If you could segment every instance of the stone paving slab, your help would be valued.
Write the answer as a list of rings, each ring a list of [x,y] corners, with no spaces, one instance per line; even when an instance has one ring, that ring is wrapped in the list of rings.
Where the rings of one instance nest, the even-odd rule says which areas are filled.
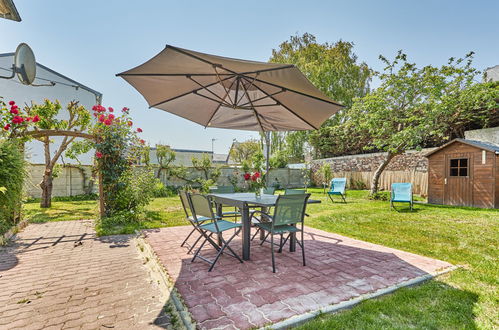
[[[169,326],[169,318],[163,308],[166,298],[162,298],[155,284],[151,282],[148,272],[140,258],[132,237],[128,235],[96,238],[92,221],[75,221],[53,222],[42,224],[31,224],[22,232],[18,234],[18,239],[9,247],[0,248],[0,329],[110,329],[144,329],[165,328]]]
[[[292,254],[286,247],[282,253],[276,253],[277,274],[272,273],[270,247],[266,242],[262,247],[254,240],[251,249],[251,260],[242,264],[232,257],[223,255],[212,272],[208,272],[208,264],[198,259],[192,263],[186,248],[179,246],[192,228],[185,226],[146,231],[146,238],[174,282],[198,327],[202,329],[245,329],[259,327],[344,301],[416,278],[452,267],[449,263],[311,228],[306,227],[305,243],[307,266],[302,265],[300,248]],[[241,240],[237,238],[230,244],[237,253],[241,253]],[[208,246],[201,253],[209,258],[214,254],[212,247]]]

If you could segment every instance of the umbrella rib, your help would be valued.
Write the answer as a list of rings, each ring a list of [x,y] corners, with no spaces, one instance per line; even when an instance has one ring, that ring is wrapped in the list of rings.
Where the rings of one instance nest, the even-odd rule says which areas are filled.
[[[317,100],[336,105],[341,107],[345,107],[344,106],[338,103],[333,101],[325,100],[321,98],[311,95],[301,92],[279,85],[268,82],[258,79],[257,80],[255,76],[255,80],[258,82],[259,82],[273,86],[273,87],[282,88],[288,91],[299,94],[303,96],[309,97]],[[252,77],[247,77],[250,78]]]
[[[255,102],[268,98],[269,98],[269,95],[267,95],[262,97],[261,97],[254,100],[252,101]],[[272,96],[276,95],[285,91],[284,89],[280,90],[280,91],[270,94],[270,96]],[[249,104],[249,102],[247,102],[243,104],[240,106],[245,106]],[[271,99],[273,100],[272,97]],[[260,106],[259,104],[258,106]]]
[[[125,72],[116,74],[116,76],[185,76],[189,74],[185,73],[123,73]],[[290,68],[294,67],[294,65],[287,65],[281,67],[266,69],[252,71],[248,71],[240,73],[241,75],[245,75],[272,71]],[[205,73],[192,73],[191,76],[217,76],[217,74]],[[218,73],[218,75],[234,75],[234,73],[230,72],[232,73]]]
[[[251,99],[248,93],[246,87],[245,89],[244,84],[242,84],[244,92],[245,92],[246,96],[248,99],[251,105],[253,111],[260,127],[262,132],[265,132],[265,130],[261,122],[260,116],[253,104],[252,105]],[[275,127],[275,126],[269,123],[274,129]],[[268,124],[268,121],[267,122]]]
[[[166,103],[172,101],[176,99],[198,91],[208,87],[210,87],[214,85],[229,79],[233,77],[233,75],[232,75],[228,77],[221,80],[222,81],[217,81],[204,86],[205,87],[198,88],[176,96],[162,101],[155,104],[149,106],[149,108],[155,107],[161,104]]]
[[[256,85],[254,85],[255,87],[275,101],[279,103],[278,104],[282,105],[283,107],[292,113],[301,120],[305,123],[310,126],[314,129],[319,129],[313,125],[309,122],[303,118],[281,102],[277,100],[276,100],[265,91]]]
[[[198,92],[194,92],[192,93],[198,96],[202,97],[217,103],[223,105],[227,107],[233,107],[228,103],[227,103],[224,101],[220,101],[210,97],[202,94],[199,94]]]
[[[224,99],[223,99],[215,93],[210,90],[198,82],[190,76],[187,76],[187,78],[194,82],[205,90],[209,92],[209,93],[213,95],[221,101],[219,102],[224,102]],[[195,92],[196,94],[198,93],[196,92]]]

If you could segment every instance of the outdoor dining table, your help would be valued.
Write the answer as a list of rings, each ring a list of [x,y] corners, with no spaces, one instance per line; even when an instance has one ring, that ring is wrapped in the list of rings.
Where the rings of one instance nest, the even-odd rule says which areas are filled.
[[[226,193],[222,194],[212,193],[214,194],[209,194],[217,205],[217,215],[221,216],[222,210],[221,206],[224,205],[238,207],[241,213],[242,231],[242,260],[250,260],[251,223],[249,212],[251,207],[260,207],[266,209],[275,206],[278,196],[279,195],[273,195],[263,194],[257,197],[255,193]],[[296,249],[296,239],[295,234],[292,234],[290,240],[290,252],[294,252]],[[320,203],[322,202],[319,200],[313,200],[309,199],[307,204]]]

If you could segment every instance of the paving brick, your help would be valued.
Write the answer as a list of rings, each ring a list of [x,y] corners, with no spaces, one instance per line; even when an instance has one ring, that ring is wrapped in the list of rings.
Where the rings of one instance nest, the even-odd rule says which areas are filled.
[[[180,246],[182,240],[189,232],[190,226],[164,228],[153,231],[148,231],[146,239],[158,256],[187,305],[193,317],[200,329],[223,328],[255,328],[293,316],[351,299],[365,293],[397,284],[404,280],[451,266],[448,263],[306,227],[305,239],[307,266],[302,266],[300,249],[295,253],[290,253],[287,245],[283,252],[276,254],[277,273],[272,273],[269,244],[251,246],[251,260],[240,264],[233,258],[222,256],[212,272],[207,272],[209,265],[201,261],[190,262],[192,255],[187,254],[187,249]],[[237,253],[241,254],[241,240],[239,236],[230,244]],[[213,255],[212,247],[208,246],[201,252],[207,256]]]
[[[152,283],[148,272],[142,263],[132,236],[123,236],[96,238],[92,221],[76,221],[54,222],[43,224],[31,224],[20,233],[12,245],[0,248],[0,329],[9,329],[17,327],[28,329],[42,328],[47,329],[80,328],[98,329],[102,324],[116,328],[114,322],[122,329],[140,329],[151,327],[158,315],[160,315],[165,301],[161,301],[156,287]],[[83,234],[87,233],[82,245],[75,248],[73,242]],[[167,327],[169,321],[165,318],[161,318],[162,325]],[[139,327],[136,320],[141,319],[146,326]],[[29,299],[30,303],[18,304],[22,299]],[[35,239],[41,237],[35,245],[28,245]],[[61,235],[66,235],[64,239],[58,242]]]

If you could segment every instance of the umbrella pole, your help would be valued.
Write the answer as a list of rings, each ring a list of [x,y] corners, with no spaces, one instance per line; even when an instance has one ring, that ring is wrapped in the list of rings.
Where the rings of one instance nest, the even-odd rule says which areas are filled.
[[[270,171],[270,165],[269,161],[270,155],[270,132],[268,131],[266,132],[264,132],[266,148],[266,186],[269,187],[270,182],[270,175],[269,177]]]

